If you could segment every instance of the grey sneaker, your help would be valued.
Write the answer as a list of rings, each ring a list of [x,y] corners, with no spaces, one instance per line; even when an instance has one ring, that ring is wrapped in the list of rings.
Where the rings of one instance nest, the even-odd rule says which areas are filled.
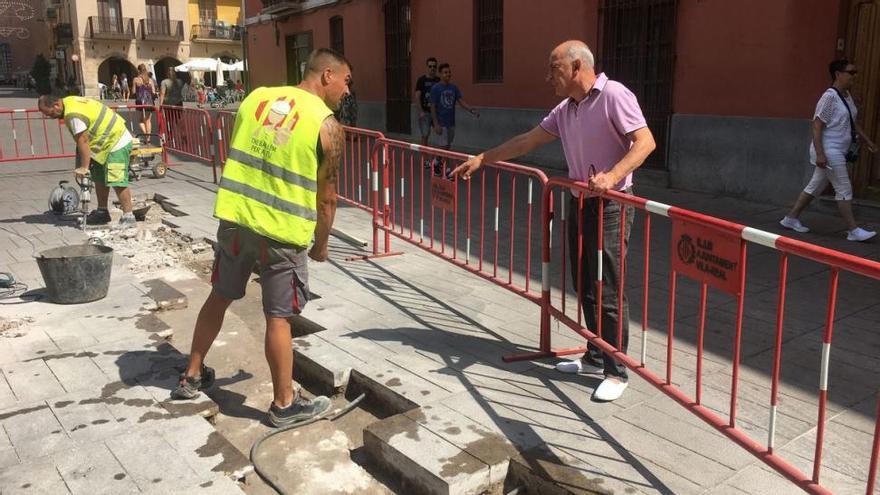
[[[118,223],[118,228],[123,229],[136,227],[137,223],[136,219],[132,213],[123,214]]]
[[[112,220],[108,210],[104,209],[96,209],[90,212],[89,212],[86,218],[87,225],[103,225],[108,223]]]
[[[214,384],[215,378],[215,371],[211,368],[203,365],[199,376],[195,377],[187,377],[185,373],[181,374],[180,380],[176,389],[171,392],[171,398],[178,400],[189,400],[199,397],[200,391],[209,388]]]
[[[276,427],[281,427],[312,418],[320,415],[324,413],[329,409],[331,404],[330,399],[325,396],[317,396],[313,400],[309,400],[303,397],[298,392],[291,405],[284,408],[280,408],[273,402],[269,409],[268,416],[269,422]]]

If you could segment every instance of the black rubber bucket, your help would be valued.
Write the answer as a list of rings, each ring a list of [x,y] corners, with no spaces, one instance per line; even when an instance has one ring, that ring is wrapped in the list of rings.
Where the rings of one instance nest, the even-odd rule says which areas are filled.
[[[49,301],[60,304],[73,304],[89,302],[104,298],[108,291],[112,267],[113,249],[107,246],[84,244],[53,248],[42,252],[37,256],[36,260],[44,280]]]

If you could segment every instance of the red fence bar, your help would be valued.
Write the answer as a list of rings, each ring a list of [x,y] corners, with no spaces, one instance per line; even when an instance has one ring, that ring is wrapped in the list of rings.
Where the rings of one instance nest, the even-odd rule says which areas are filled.
[[[0,109],[0,162],[4,162],[75,157],[76,151],[73,139],[67,130],[63,120],[46,118],[38,109]],[[140,120],[141,111],[154,109],[150,106],[126,105],[107,105],[126,121],[126,126],[136,138],[140,133],[137,124]],[[156,129],[162,129],[162,117],[157,115]],[[54,130],[50,132],[50,128],[57,128],[57,136]]]
[[[338,196],[343,202],[371,212],[376,204],[372,198],[373,188],[374,163],[378,167],[382,147],[376,143],[385,136],[380,132],[365,129],[350,127],[344,127],[346,141],[340,173],[338,191]]]
[[[527,243],[521,252],[515,244],[519,239],[538,239],[531,219],[534,214],[534,188],[546,183],[546,176],[536,169],[505,163],[487,164],[478,171],[470,181],[445,179],[444,171],[453,169],[468,159],[469,155],[388,139],[378,139],[376,147],[384,153],[380,179],[383,186],[382,223],[378,226],[388,235],[394,235],[537,303],[541,300],[527,279],[534,273],[531,243]],[[522,214],[529,220],[517,223]],[[511,228],[508,233],[503,233],[505,224]],[[490,230],[483,228],[488,220]],[[478,217],[480,226],[474,229]]]
[[[216,152],[215,150],[216,161],[215,165],[219,166],[222,169],[228,156],[230,144],[230,140],[234,126],[236,115],[234,112],[224,111],[219,111],[215,122],[216,136]]]
[[[217,177],[213,125],[211,117],[206,110],[195,108],[168,106],[163,105],[159,111],[164,122],[163,131],[164,146],[169,150],[202,161],[209,163],[213,166],[214,183],[217,183]]]

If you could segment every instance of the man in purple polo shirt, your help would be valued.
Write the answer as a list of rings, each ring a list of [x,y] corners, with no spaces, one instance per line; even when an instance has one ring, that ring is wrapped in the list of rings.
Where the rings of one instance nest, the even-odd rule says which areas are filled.
[[[625,297],[622,314],[618,314],[617,289],[621,248],[619,240],[620,204],[597,197],[609,189],[628,193],[632,192],[632,172],[641,165],[656,146],[635,96],[624,86],[607,78],[604,73],[596,75],[593,56],[585,42],[573,40],[562,43],[551,52],[547,80],[552,84],[557,95],[566,98],[550,112],[538,126],[496,147],[470,159],[452,171],[466,180],[485,162],[504,161],[527,153],[557,138],[561,140],[571,178],[588,183],[590,190],[596,195],[585,198],[583,214],[584,235],[582,280],[584,313],[587,327],[594,331],[597,327],[595,285],[597,267],[592,254],[598,251],[598,203],[604,201],[604,238],[602,260],[603,299],[602,304],[603,340],[625,352],[627,346],[629,317],[628,304]],[[600,401],[611,401],[620,397],[627,385],[626,367],[589,344],[587,353],[578,360],[560,362],[556,368],[562,372],[604,374],[605,378],[594,391],[593,398]],[[571,260],[572,278],[577,280],[577,225],[568,228]],[[623,253],[625,257],[634,213],[632,206],[627,206]],[[622,320],[623,343],[616,342],[618,319]],[[577,212],[579,198],[571,197],[569,211]]]

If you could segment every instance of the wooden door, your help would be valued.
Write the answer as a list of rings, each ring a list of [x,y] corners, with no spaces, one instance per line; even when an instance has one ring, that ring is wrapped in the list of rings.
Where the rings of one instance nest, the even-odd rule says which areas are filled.
[[[411,106],[411,37],[410,33],[411,13],[409,0],[386,0],[384,8],[386,51],[386,127],[389,132],[410,134],[411,130],[410,110]]]
[[[122,24],[120,0],[98,0],[98,32],[122,33]]]
[[[299,84],[303,79],[309,55],[312,50],[312,31],[285,36],[285,41],[287,68],[287,85],[293,85]]]
[[[850,2],[848,15],[846,43],[844,51],[848,59],[856,65],[859,72],[852,90],[853,96],[856,101],[859,111],[858,119],[863,129],[875,143],[880,143],[880,0],[855,0]],[[880,200],[880,153],[872,154],[863,149],[860,159],[855,165],[853,173],[853,183],[857,197]]]
[[[679,0],[603,0],[600,6],[600,58],[597,65],[611,79],[619,81],[631,90],[638,98],[647,123],[655,138],[658,147],[645,162],[645,167],[666,168],[666,145],[672,109],[677,4]]]
[[[166,35],[170,35],[170,24],[169,19],[168,4],[167,0],[146,0],[146,22],[148,25],[148,29],[151,34]]]

